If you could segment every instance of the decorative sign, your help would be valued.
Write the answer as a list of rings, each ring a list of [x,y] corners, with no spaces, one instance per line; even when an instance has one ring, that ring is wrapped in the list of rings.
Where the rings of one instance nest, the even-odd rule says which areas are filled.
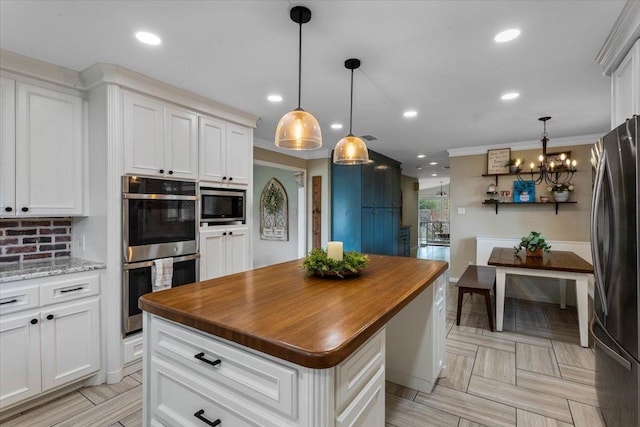
[[[487,174],[505,174],[509,173],[510,151],[510,148],[504,149],[487,150]]]
[[[513,203],[535,203],[535,181],[523,181],[525,182],[518,181],[514,181],[514,191],[513,189],[514,197]]]
[[[269,240],[288,241],[288,199],[286,191],[281,183],[275,178],[271,178],[264,187],[260,199],[260,238],[263,240]]]

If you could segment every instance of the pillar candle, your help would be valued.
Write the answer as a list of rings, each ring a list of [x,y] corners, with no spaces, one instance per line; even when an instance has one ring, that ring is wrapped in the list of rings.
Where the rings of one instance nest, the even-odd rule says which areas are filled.
[[[343,242],[335,241],[330,241],[332,242],[328,242],[327,250],[327,254],[328,258],[331,258],[340,261],[344,260],[343,259]]]

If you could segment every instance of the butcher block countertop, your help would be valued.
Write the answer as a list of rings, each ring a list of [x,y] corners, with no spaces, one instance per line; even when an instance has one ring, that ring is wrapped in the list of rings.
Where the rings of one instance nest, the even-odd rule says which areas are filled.
[[[142,310],[305,367],[320,369],[330,368],[340,363],[385,325],[391,318],[447,270],[448,262],[377,255],[369,255],[370,263],[360,276],[344,279],[306,277],[301,259],[144,295],[138,302]]]

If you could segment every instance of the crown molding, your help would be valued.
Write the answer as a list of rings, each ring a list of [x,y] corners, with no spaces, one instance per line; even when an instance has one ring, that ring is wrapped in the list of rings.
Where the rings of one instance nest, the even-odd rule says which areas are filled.
[[[597,63],[603,66],[603,73],[610,77],[614,71],[619,65],[636,40],[640,39],[640,1],[636,0],[627,0],[627,1],[598,54],[595,59]]]
[[[26,56],[4,49],[0,49],[0,69],[20,75],[45,81],[51,83],[78,90],[83,90],[84,86],[80,75],[77,71],[34,58]]]
[[[458,148],[448,149],[449,157],[455,157],[472,155],[485,154],[491,149],[510,148],[514,151],[541,148],[540,140],[531,140],[512,143],[499,144],[480,146]],[[548,148],[555,147],[563,147],[581,145],[593,144],[604,135],[602,134],[589,134],[587,135],[558,138],[551,139],[547,146]]]

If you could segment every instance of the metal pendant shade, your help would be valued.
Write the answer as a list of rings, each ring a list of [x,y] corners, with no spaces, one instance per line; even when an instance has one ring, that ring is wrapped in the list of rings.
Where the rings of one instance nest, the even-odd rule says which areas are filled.
[[[296,150],[311,150],[320,148],[322,145],[322,139],[321,130],[318,122],[312,114],[304,111],[301,107],[301,66],[302,44],[302,24],[310,21],[311,17],[311,12],[307,7],[297,6],[290,9],[290,18],[295,22],[299,24],[299,65],[298,94],[298,108],[284,115],[280,120],[277,126],[275,136],[275,146],[282,148]]]
[[[350,165],[355,165],[369,163],[370,161],[366,144],[361,138],[357,137],[352,134],[353,93],[353,70],[359,68],[360,64],[360,59],[351,58],[345,61],[345,68],[351,70],[351,92],[350,115],[349,134],[340,140],[335,147],[333,155],[333,162],[337,164]]]

